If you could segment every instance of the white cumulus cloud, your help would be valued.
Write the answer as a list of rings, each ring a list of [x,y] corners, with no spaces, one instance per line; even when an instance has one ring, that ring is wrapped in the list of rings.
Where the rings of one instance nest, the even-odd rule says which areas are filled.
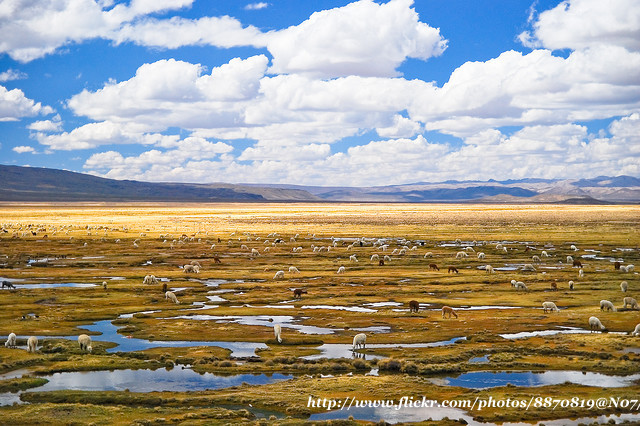
[[[271,34],[267,42],[267,48],[273,56],[273,62],[270,71],[274,73],[304,73],[324,78],[352,75],[369,76],[398,76],[397,67],[408,58],[427,59],[442,54],[448,44],[441,36],[439,30],[419,21],[419,16],[412,7],[413,0],[392,0],[383,4],[378,4],[370,0],[360,0],[339,8],[316,12],[307,20],[300,24]]]
[[[48,106],[44,106],[40,103],[26,97],[23,91],[16,89],[9,90],[0,85],[0,122],[5,121],[16,121],[24,117],[31,117],[41,114],[46,115],[54,112],[53,108]]]

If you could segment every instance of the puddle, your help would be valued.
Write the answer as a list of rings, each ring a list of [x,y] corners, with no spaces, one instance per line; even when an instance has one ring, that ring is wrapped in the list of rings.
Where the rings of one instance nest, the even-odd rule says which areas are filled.
[[[367,303],[363,305],[365,306],[378,307],[395,306],[399,306],[403,305],[402,303],[398,302],[377,302],[373,303]]]
[[[489,362],[489,357],[490,356],[486,355],[481,357],[476,357],[469,359],[468,363],[485,363]]]
[[[80,259],[84,260],[101,259],[105,258],[105,256],[104,256],[85,256]]]
[[[505,334],[500,334],[501,337],[508,339],[516,339],[532,337],[539,336],[548,336],[558,334],[576,334],[591,333],[590,330],[583,329],[575,327],[566,327],[562,326],[555,330],[543,330],[528,332],[524,332]]]
[[[442,420],[446,417],[455,420],[463,420],[465,424],[472,426],[493,425],[493,423],[487,423],[477,422],[463,410],[454,408],[434,407],[422,407],[418,408],[410,407],[403,407],[399,409],[388,407],[369,407],[355,408],[338,410],[314,414],[309,417],[309,421],[316,421],[346,419],[350,416],[358,420],[377,422],[381,420],[392,424],[421,422],[430,418],[435,421]],[[562,426],[586,424],[617,424],[627,422],[634,422],[640,420],[640,414],[622,414],[620,415],[604,415],[596,417],[587,417],[572,419],[545,420],[540,422],[548,426]],[[530,426],[538,422],[532,423],[514,423],[508,422],[499,424],[503,426]],[[421,400],[420,397],[413,400]]]
[[[261,374],[218,375],[211,373],[205,373],[201,374],[187,368],[183,369],[179,366],[169,370],[163,368],[155,370],[124,370],[69,372],[56,373],[51,375],[39,376],[50,380],[45,385],[31,390],[38,391],[73,390],[92,391],[122,391],[126,389],[132,392],[174,391],[179,392],[226,388],[243,384],[262,385],[293,378],[293,376],[275,373],[271,375]]]
[[[34,289],[55,288],[68,287],[81,288],[85,288],[96,287],[98,284],[84,283],[54,283],[48,284],[42,283],[44,284],[14,284],[17,289],[21,288],[28,289]]]
[[[345,306],[341,306],[319,305],[305,305],[300,308],[303,309],[320,309],[337,310],[341,310],[354,312],[369,313],[373,313],[377,312],[377,310],[366,308],[354,306],[355,307]]]
[[[462,419],[469,425],[479,425],[480,423],[474,421],[472,417],[462,410],[453,408],[433,407],[425,408],[403,407],[397,410],[396,407],[365,407],[353,408],[348,409],[331,411],[314,414],[309,417],[309,421],[319,421],[339,419],[345,419],[352,415],[354,419],[376,422],[382,419],[389,423],[419,422],[430,418],[433,420],[441,420],[446,417],[450,419]]]
[[[531,387],[561,384],[567,382],[586,386],[590,386],[610,388],[633,386],[635,381],[640,380],[640,374],[625,376],[612,376],[599,373],[575,371],[564,371],[526,372],[517,371],[519,372],[471,372],[462,374],[456,377],[447,377],[443,380],[445,385],[476,389],[483,389],[504,386],[508,384],[524,387]]]
[[[246,325],[272,327],[278,323],[283,328],[289,328],[297,330],[304,334],[331,334],[335,333],[335,329],[312,326],[304,325],[296,323],[296,321],[309,318],[307,317],[298,318],[286,315],[276,316],[263,315],[243,316],[226,316],[204,315],[185,315],[173,317],[161,318],[166,320],[177,319],[182,319],[206,321],[213,321],[217,323],[236,323]]]
[[[301,357],[305,359],[314,359],[327,358],[331,359],[336,358],[351,358],[374,359],[382,359],[387,357],[385,356],[367,353],[356,352],[352,351],[352,343],[347,344],[324,344],[314,348],[321,351],[322,353]],[[426,343],[404,344],[366,344],[366,350],[371,349],[396,348],[419,348],[444,346],[453,344],[459,340],[465,340],[467,337],[458,337],[450,340]]]

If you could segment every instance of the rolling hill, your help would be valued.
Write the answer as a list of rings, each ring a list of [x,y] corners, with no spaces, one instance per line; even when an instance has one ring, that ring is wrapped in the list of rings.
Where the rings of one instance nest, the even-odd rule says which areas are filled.
[[[332,187],[268,184],[237,184],[217,183],[203,184],[181,183],[159,183],[108,179],[80,173],[54,169],[0,165],[0,201],[61,202],[84,201],[230,202],[293,202],[297,201],[318,202],[324,201],[337,202],[467,202],[490,203],[560,203],[583,204],[620,203],[640,203],[640,179],[629,176],[606,177],[602,176],[586,179],[527,179],[496,181],[449,181],[437,183],[420,182],[411,184],[368,187]]]

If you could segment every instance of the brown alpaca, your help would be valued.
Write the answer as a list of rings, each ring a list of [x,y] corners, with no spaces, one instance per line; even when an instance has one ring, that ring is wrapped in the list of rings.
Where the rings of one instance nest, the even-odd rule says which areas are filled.
[[[419,310],[419,302],[415,300],[411,300],[409,303],[409,306],[410,312],[416,312],[416,314]]]
[[[442,309],[442,318],[445,318],[445,314],[448,314],[448,317],[451,318],[451,315],[455,316],[455,318],[458,318],[458,316],[455,311],[451,307],[447,306],[443,306]]]
[[[557,289],[557,285],[554,281],[554,283],[551,283],[551,290],[553,291],[557,291],[558,287]]]
[[[162,288],[162,292],[165,293],[166,293],[167,289],[167,283],[163,283]]]
[[[454,273],[458,274],[459,272],[456,267],[452,266],[449,266],[448,269],[448,273]]]
[[[439,271],[439,267],[435,263],[431,263],[430,265],[429,263],[429,267],[431,270],[435,270]]]
[[[220,264],[222,263],[219,257],[217,256],[215,256],[213,257],[214,263]]]
[[[300,299],[302,294],[307,294],[307,290],[298,288],[293,291],[294,297],[295,298]]]
[[[384,266],[384,261],[385,260],[381,259],[379,261],[379,266]]]
[[[615,270],[619,270],[621,265],[621,263],[617,261],[614,264],[614,268]]]
[[[581,262],[578,260],[573,260],[573,267],[577,267],[581,268],[583,267]]]

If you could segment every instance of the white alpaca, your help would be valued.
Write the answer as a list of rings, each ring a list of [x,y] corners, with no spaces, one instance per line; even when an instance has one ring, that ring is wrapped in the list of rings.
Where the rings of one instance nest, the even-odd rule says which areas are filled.
[[[276,272],[273,278],[275,280],[277,280],[284,279],[285,275],[284,271],[280,270]]]
[[[625,265],[621,265],[619,268],[620,271],[623,272],[628,272],[627,267]]]
[[[522,268],[522,271],[536,271],[536,268],[531,264],[524,264]]]
[[[353,262],[358,262],[358,260],[355,254],[350,256],[350,261]]]
[[[604,326],[598,318],[594,316],[591,316],[588,321],[590,328],[591,331],[597,331],[598,328],[603,331],[607,329]]]
[[[622,292],[626,292],[628,288],[628,284],[627,281],[622,281],[620,285],[620,287],[622,291]]]
[[[624,305],[623,308],[626,309],[628,304],[630,307],[632,309],[639,309],[638,303],[635,298],[629,297],[625,297],[623,300]]]
[[[574,288],[574,281],[569,281],[568,283],[570,291],[571,290],[575,289]]]
[[[78,336],[78,342],[81,350],[84,351],[92,352],[91,339],[91,337],[85,334],[82,334]]]
[[[389,262],[391,261],[391,257],[387,255],[385,255],[383,259],[384,259],[385,262]]]
[[[275,325],[274,326],[274,331],[275,337],[278,342],[278,343],[282,343],[281,332],[281,325],[277,324]]]
[[[183,266],[183,271],[186,273],[199,273],[200,271],[200,267],[197,265],[193,265],[189,264]]]
[[[174,292],[170,291],[167,291],[165,294],[165,299],[168,299],[173,302],[177,304],[179,304],[179,302]]]
[[[616,309],[612,302],[611,302],[607,300],[601,300],[600,303],[600,309],[601,311],[605,310],[609,310],[614,312],[617,310]]]
[[[240,249],[243,250],[247,250],[247,251],[249,250],[248,246],[247,246],[243,244],[243,245],[240,246]]]
[[[38,338],[34,336],[32,336],[28,338],[27,345],[27,351],[35,353],[37,349],[38,342]]]
[[[353,341],[352,350],[355,350],[359,348],[365,348],[366,340],[366,335],[365,333],[362,333],[355,335]]]
[[[543,302],[542,307],[543,305],[543,310],[546,314],[547,311],[555,312],[558,312],[559,310],[554,302],[553,302],[545,301],[547,302]]]
[[[288,271],[290,272],[288,273],[300,273],[299,269],[298,268],[294,266],[290,266]]]
[[[485,259],[486,256],[484,252],[481,252],[477,254],[478,259]]]
[[[468,254],[466,252],[462,251],[456,254],[456,259],[459,259],[468,257]]]
[[[543,250],[541,253],[541,256],[547,258],[545,257],[550,257],[548,253],[546,253],[548,252]]]
[[[143,280],[143,284],[157,284],[158,282],[157,278],[153,275],[146,275]]]
[[[578,251],[577,247],[575,245],[571,245],[570,248],[575,251]]]
[[[528,290],[528,288],[524,282],[518,281],[517,281],[514,286],[517,289],[515,290],[520,290],[520,289],[524,290]]]
[[[495,272],[494,268],[490,265],[486,265],[485,268],[486,273],[495,273]]]
[[[581,268],[580,267],[579,272],[578,274],[579,278],[583,278],[584,276],[584,270]]]
[[[251,251],[251,256],[255,257],[260,256],[260,254],[258,250],[254,248]],[[269,247],[265,248],[265,252],[266,250],[266,249]]]
[[[377,254],[373,254],[370,259],[371,262],[375,262],[379,261],[379,255]]]
[[[533,262],[537,262],[537,263],[541,262],[541,260],[539,256],[535,255],[531,257]]]
[[[573,263],[573,259],[574,260],[572,256],[567,256],[567,263]]]
[[[6,343],[5,341],[5,346],[9,348],[12,348],[17,346],[16,343],[16,338],[17,338],[16,334],[12,332],[12,333],[9,334]]]
[[[341,274],[345,273],[346,269],[344,266],[340,266],[338,269],[337,274]]]
[[[467,246],[469,247],[465,247],[464,250],[470,252],[474,252],[476,251],[472,248],[474,247]]]
[[[633,335],[631,336],[640,336],[640,323],[638,324],[637,324],[634,330],[631,334]]]

